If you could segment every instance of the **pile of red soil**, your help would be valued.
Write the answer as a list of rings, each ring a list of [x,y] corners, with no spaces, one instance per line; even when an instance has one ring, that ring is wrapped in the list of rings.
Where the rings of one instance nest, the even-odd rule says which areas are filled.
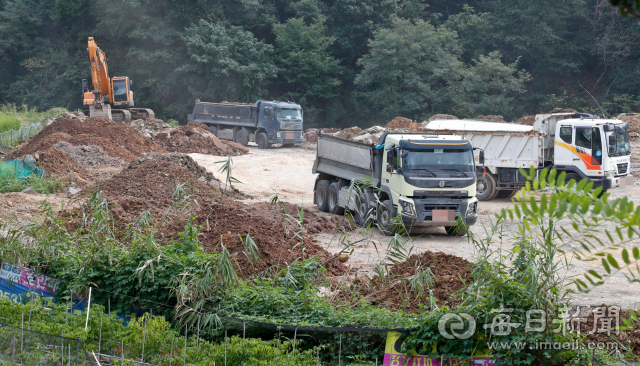
[[[396,117],[385,126],[386,129],[413,129],[417,128],[417,122],[410,119],[402,117]]]
[[[48,149],[59,141],[67,141],[73,145],[96,145],[102,147],[109,156],[116,157],[128,162],[145,153],[152,152],[166,152],[163,148],[128,125],[103,118],[89,118],[84,122],[76,118],[59,119],[46,127],[26,144],[10,154],[14,159]]]
[[[334,233],[343,230],[352,230],[351,224],[345,216],[324,214],[306,207],[302,210],[303,224],[305,234]],[[287,215],[287,224],[291,226],[295,225],[295,221],[300,219],[300,207],[293,204],[282,202],[275,205],[271,205],[267,202],[251,203],[250,206],[255,213],[265,217],[273,217],[278,221],[282,221]]]
[[[156,224],[162,223],[161,219],[168,212],[161,227],[159,237],[169,240],[184,230],[184,223],[187,218],[176,214],[174,193],[178,184],[183,183],[184,188],[193,196],[189,199],[193,211],[184,210],[195,217],[195,224],[202,227],[199,237],[202,247],[213,252],[220,250],[220,240],[229,251],[240,275],[244,277],[262,273],[268,269],[272,270],[271,275],[300,259],[315,256],[324,261],[333,256],[314,242],[311,232],[330,231],[336,226],[335,219],[313,221],[314,216],[305,210],[305,219],[310,223],[304,225],[303,241],[295,234],[301,230],[294,222],[283,220],[282,214],[265,204],[249,205],[234,200],[200,181],[188,170],[170,161],[151,159],[133,165],[99,186],[112,206],[114,217],[119,222],[130,222],[150,207]],[[251,235],[261,254],[261,262],[255,264],[250,262],[244,253],[246,249],[239,236],[245,239],[247,234]],[[331,275],[340,275],[346,271],[346,267],[337,260],[332,260],[325,265]],[[296,207],[288,205],[287,210],[297,217]]]
[[[45,176],[48,177],[64,181],[74,182],[77,187],[84,187],[91,184],[92,178],[91,174],[62,151],[54,148],[51,148],[34,154],[34,159],[37,166],[45,170]]]
[[[140,216],[141,213],[148,209],[152,209],[152,214],[155,219],[161,218],[176,201],[174,197],[178,184],[182,184],[185,191],[193,195],[192,199],[199,199],[213,194],[213,188],[200,181],[186,169],[168,161],[162,160],[148,160],[134,166],[130,166],[111,178],[97,186],[105,195],[107,199],[112,205],[112,211],[119,222],[128,222]]]
[[[186,126],[182,126],[161,131],[155,135],[155,139],[168,151],[186,153],[197,153],[220,156],[229,156],[235,154],[243,154],[248,153],[248,148],[240,144],[234,142],[221,140],[208,130],[205,124],[197,122],[189,122]]]
[[[338,296],[344,299],[349,299],[354,291],[364,297],[364,300],[375,306],[390,309],[402,309],[408,312],[415,313],[419,312],[421,306],[430,305],[429,290],[433,290],[433,296],[437,305],[441,306],[445,305],[452,306],[461,301],[454,294],[467,286],[472,280],[471,276],[472,270],[471,263],[462,258],[440,252],[427,251],[418,255],[412,255],[405,261],[390,267],[386,278],[359,278],[351,286],[350,290],[342,289]],[[425,289],[423,295],[419,296],[412,290],[408,278],[428,268],[431,270],[435,277],[434,285],[429,289]]]
[[[525,116],[519,119],[515,122],[516,124],[533,126],[533,125],[535,122],[535,116]]]

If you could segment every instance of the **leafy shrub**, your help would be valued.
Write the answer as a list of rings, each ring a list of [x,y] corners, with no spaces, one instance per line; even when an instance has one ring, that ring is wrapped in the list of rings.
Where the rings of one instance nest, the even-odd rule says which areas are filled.
[[[68,111],[64,108],[55,107],[45,111],[38,111],[38,109],[34,107],[30,108],[26,105],[22,105],[19,109],[15,104],[7,104],[3,105],[0,105],[0,114],[14,117],[23,122],[33,123],[38,122],[43,122],[47,119],[53,118],[63,113]]]
[[[13,174],[0,174],[0,193],[19,192],[29,187],[33,188],[37,192],[41,194],[52,194],[62,192],[66,186],[65,182],[56,179],[48,178],[38,178],[34,176],[30,176],[25,179],[20,180]]]
[[[172,127],[174,127],[174,128],[179,126],[179,122],[177,120],[170,118],[172,119],[169,119],[165,122],[168,124]]]
[[[0,115],[0,133],[5,132],[11,130],[17,130],[21,128],[21,126],[20,122],[16,117],[5,115]]]

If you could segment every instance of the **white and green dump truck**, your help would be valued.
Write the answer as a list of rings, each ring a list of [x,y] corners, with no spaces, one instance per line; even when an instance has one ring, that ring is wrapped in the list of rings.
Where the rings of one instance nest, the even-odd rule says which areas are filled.
[[[630,175],[630,145],[628,133],[629,123],[615,119],[605,119],[585,113],[552,113],[536,115],[533,126],[512,124],[463,120],[437,120],[429,122],[424,129],[425,133],[454,133],[462,136],[484,151],[486,170],[478,171],[476,196],[480,201],[496,198],[507,198],[512,196],[525,185],[526,179],[519,171],[520,167],[528,170],[532,165],[538,173],[543,169],[555,169],[558,173],[565,172],[566,176],[565,181],[586,179],[594,183],[593,188],[600,187],[605,191],[615,187],[633,184],[633,179]]]
[[[366,226],[375,223],[385,235],[392,235],[403,226],[408,229],[427,226],[444,226],[449,235],[463,235],[466,231],[465,226],[473,225],[477,222],[476,175],[473,147],[469,140],[450,134],[420,133],[391,133],[385,132],[376,145],[364,144],[326,134],[318,135],[317,153],[312,172],[317,175],[314,187],[314,202],[320,211],[341,215],[348,209],[360,225]],[[484,153],[480,150],[478,158],[482,164]]]

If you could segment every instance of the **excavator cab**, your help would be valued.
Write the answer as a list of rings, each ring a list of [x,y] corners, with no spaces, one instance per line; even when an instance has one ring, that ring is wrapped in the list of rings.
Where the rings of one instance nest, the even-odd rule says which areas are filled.
[[[133,94],[130,89],[131,82],[128,77],[113,77],[112,82],[113,100],[112,104],[115,106],[133,106]]]

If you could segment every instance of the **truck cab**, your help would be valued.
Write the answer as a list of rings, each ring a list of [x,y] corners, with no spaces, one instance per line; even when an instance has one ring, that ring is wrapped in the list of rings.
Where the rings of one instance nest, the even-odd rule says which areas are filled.
[[[576,118],[558,119],[550,122],[555,124],[555,137],[554,141],[555,149],[553,168],[562,171],[566,171],[568,176],[577,180],[586,178],[594,182],[594,187],[601,187],[605,190],[619,186],[622,180],[629,176],[630,160],[630,145],[628,133],[629,125],[625,122],[617,120],[606,120],[595,118],[589,115]]]
[[[477,201],[475,197],[476,173],[473,147],[470,141],[451,135],[437,135],[389,134],[384,141],[383,169],[381,175],[381,190],[386,192],[393,207],[401,217],[406,227],[427,226],[454,226],[458,217],[467,225],[474,225],[477,220]]]
[[[301,143],[303,140],[303,111],[300,105],[286,102],[270,101],[257,101],[252,108],[252,112],[257,116],[256,126],[260,127],[266,132],[269,144],[275,143],[290,144]]]

